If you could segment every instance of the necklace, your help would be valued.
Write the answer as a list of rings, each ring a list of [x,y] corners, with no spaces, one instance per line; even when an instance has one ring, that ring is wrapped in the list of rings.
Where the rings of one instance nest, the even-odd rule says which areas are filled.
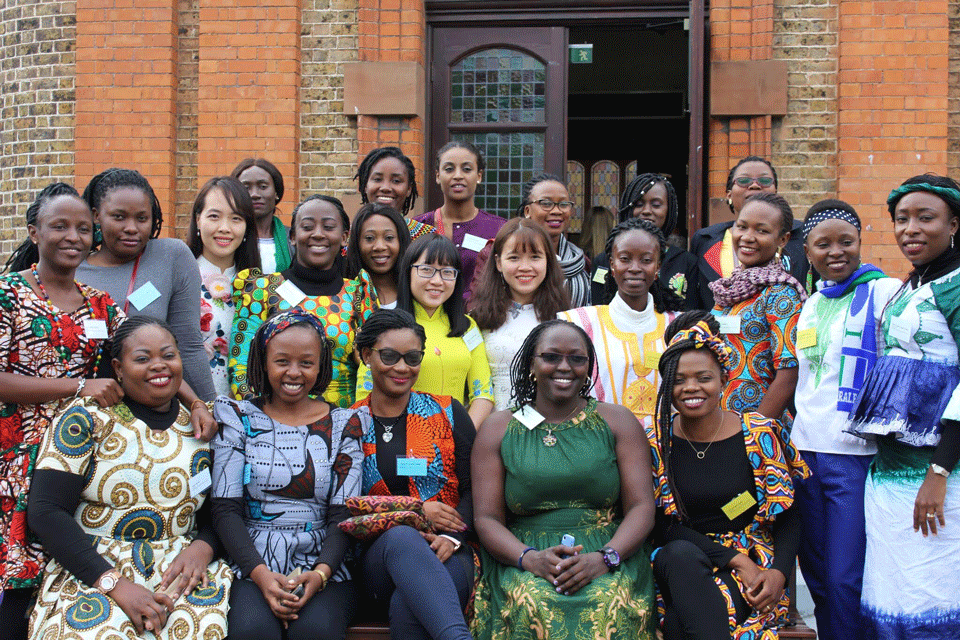
[[[701,451],[694,446],[692,441],[688,439],[683,430],[682,423],[678,425],[680,432],[684,439],[694,451],[698,460],[703,460],[705,457],[707,452],[714,442],[722,427],[725,419],[725,415],[720,409],[721,418],[718,426],[712,438],[707,445],[705,449]]]
[[[389,443],[393,438],[392,430],[404,417],[407,411],[405,411],[391,423],[387,424],[376,416],[371,411],[371,415],[374,421],[383,428],[384,432],[381,437],[384,443]]]
[[[60,318],[61,314],[56,312],[55,308],[47,293],[39,275],[36,262],[31,267],[32,275],[34,276],[50,315],[52,326],[56,333],[56,338],[59,345],[52,345],[65,365],[69,362],[70,356],[69,352],[64,344],[62,328]],[[88,308],[91,319],[97,319],[89,299],[83,292],[81,285],[78,281],[74,280],[75,285],[83,298],[85,306]],[[99,341],[97,354],[93,369],[92,378],[96,377],[102,356],[102,341]]]
[[[552,432],[552,428],[548,427],[547,434],[543,436],[542,441],[545,446],[549,447],[553,447],[557,445],[558,441],[557,437]],[[578,412],[583,410],[583,408],[579,406],[579,400],[571,413],[562,419],[552,424],[560,424],[568,420]]]

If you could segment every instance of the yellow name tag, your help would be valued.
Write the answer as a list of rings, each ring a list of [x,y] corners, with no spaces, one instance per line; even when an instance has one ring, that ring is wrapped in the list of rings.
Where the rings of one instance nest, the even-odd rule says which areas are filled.
[[[817,342],[817,331],[815,326],[810,328],[798,331],[797,338],[797,347],[800,349],[805,349],[811,347],[816,346]]]
[[[599,284],[605,284],[605,277],[608,272],[608,269],[602,268],[598,268],[594,274],[592,281]]]
[[[660,358],[661,360],[661,354],[657,352],[651,351],[646,351],[644,357],[644,363],[648,368],[653,369],[658,369]]]
[[[751,491],[745,491],[739,495],[722,507],[722,509],[728,519],[733,520],[756,504],[756,500]]]

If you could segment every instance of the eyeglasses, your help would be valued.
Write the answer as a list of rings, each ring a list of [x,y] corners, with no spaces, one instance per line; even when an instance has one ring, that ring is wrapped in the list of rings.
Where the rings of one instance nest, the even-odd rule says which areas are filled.
[[[546,364],[551,366],[558,365],[565,359],[571,367],[581,367],[587,364],[589,360],[588,356],[573,354],[562,354],[550,352],[545,352],[534,356],[539,358]]]
[[[387,366],[391,366],[396,364],[402,358],[408,366],[417,366],[422,362],[424,355],[424,351],[410,351],[402,353],[390,348],[377,349],[373,348],[372,350],[377,352],[382,363]]]
[[[735,184],[741,187],[749,187],[754,182],[755,182],[762,187],[768,187],[774,184],[774,178],[768,176],[752,177],[742,176],[734,179]]]
[[[419,276],[424,279],[432,279],[437,272],[439,272],[442,279],[446,281],[455,281],[459,273],[458,269],[450,267],[435,267],[428,265],[418,264],[420,265],[410,265],[416,269]]]
[[[574,208],[574,203],[570,201],[563,201],[557,202],[547,199],[540,199],[535,201],[534,201],[539,207],[546,211],[551,211],[554,207],[558,208],[561,212],[569,212]]]

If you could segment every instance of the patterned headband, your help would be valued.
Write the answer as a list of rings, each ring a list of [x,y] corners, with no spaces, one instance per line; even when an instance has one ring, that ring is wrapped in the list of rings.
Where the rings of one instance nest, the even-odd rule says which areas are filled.
[[[730,371],[733,352],[723,339],[713,333],[706,321],[700,321],[691,328],[679,331],[671,340],[667,348],[685,340],[693,341],[695,349],[706,347],[715,355],[722,369],[726,372]]]
[[[317,317],[298,308],[297,308],[278,314],[270,318],[264,323],[264,327],[262,335],[262,346],[265,348],[269,341],[279,333],[295,325],[304,324],[308,324],[320,335],[322,339],[326,339],[326,328]]]
[[[915,183],[903,185],[891,191],[887,199],[888,206],[892,205],[901,197],[909,193],[920,191],[931,193],[938,196],[951,203],[956,207],[960,207],[960,191],[952,188],[938,186],[927,183]]]
[[[840,209],[827,209],[817,213],[805,220],[802,229],[804,238],[819,224],[827,220],[834,219],[841,220],[850,224],[856,228],[858,232],[861,231],[861,224],[859,218],[854,214],[848,211]]]

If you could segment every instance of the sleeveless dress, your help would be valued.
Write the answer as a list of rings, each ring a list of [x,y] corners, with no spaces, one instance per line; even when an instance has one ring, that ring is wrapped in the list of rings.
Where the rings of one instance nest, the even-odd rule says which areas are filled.
[[[615,450],[615,437],[597,410],[597,401],[591,398],[583,411],[571,420],[549,427],[558,442],[553,448],[544,445],[548,424],[528,429],[515,418],[510,419],[500,449],[505,469],[504,486],[509,530],[526,546],[542,549],[559,544],[563,534],[572,534],[585,553],[601,550],[609,541],[621,522],[620,479]],[[649,546],[645,544],[637,553],[623,561],[619,570],[603,574],[572,596],[559,594],[549,582],[512,564],[505,566],[483,551],[483,571],[475,601],[474,637],[479,640],[510,639],[653,640],[655,600]]]

